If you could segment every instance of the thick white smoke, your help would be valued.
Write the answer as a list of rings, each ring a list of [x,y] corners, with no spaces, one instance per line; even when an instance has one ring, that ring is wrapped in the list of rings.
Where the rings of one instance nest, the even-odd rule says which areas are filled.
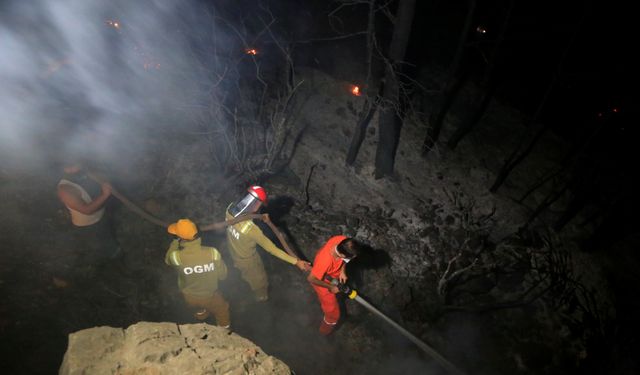
[[[196,91],[193,83],[207,80],[194,57],[193,41],[199,38],[198,29],[212,34],[211,16],[204,16],[207,10],[179,0],[103,1],[93,0],[27,1],[5,1],[0,9],[0,156],[11,165],[21,166],[68,152],[92,152],[106,158],[118,152],[117,147],[141,123],[169,122],[176,111],[192,103]]]

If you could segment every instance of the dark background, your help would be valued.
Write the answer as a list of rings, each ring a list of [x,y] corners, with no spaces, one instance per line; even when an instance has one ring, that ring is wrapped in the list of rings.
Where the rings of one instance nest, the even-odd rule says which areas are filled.
[[[570,145],[593,139],[576,170],[580,172],[572,189],[573,193],[587,196],[592,205],[600,205],[606,213],[600,232],[584,243],[584,251],[603,251],[602,261],[613,283],[619,305],[616,355],[608,360],[634,363],[637,350],[637,278],[633,266],[637,260],[637,172],[635,151],[638,132],[638,113],[635,90],[638,80],[636,50],[635,14],[626,2],[592,1],[516,1],[505,42],[499,52],[496,73],[499,84],[496,100],[511,105],[530,115],[536,108],[574,31],[580,28],[561,71],[559,81],[539,120],[546,123]],[[364,30],[366,23],[366,5],[347,6],[329,18],[340,2],[284,0],[267,4],[279,21],[275,29],[282,42],[296,42],[293,55],[298,66],[319,69],[341,80],[356,82],[364,79],[363,67],[365,55],[363,36],[333,40],[337,36]],[[12,252],[11,271],[2,275],[3,280],[18,280],[22,290],[10,288],[15,284],[5,281],[1,286],[11,290],[9,304],[5,305],[12,326],[7,332],[25,334],[25,330],[45,326],[57,333],[64,332],[75,321],[100,321],[119,326],[129,324],[123,317],[110,314],[111,309],[130,309],[127,300],[115,300],[108,290],[89,290],[89,297],[74,295],[72,291],[63,291],[60,298],[50,286],[39,299],[31,299],[30,293],[49,281],[30,276],[30,257],[42,249],[42,244],[31,244],[29,249],[19,256]],[[424,71],[438,70],[444,73],[453,56],[466,11],[467,1],[417,0],[412,32],[406,59],[406,73],[428,90],[440,90],[440,86],[424,78]],[[474,33],[465,55],[465,66],[470,67],[472,83],[480,83],[486,66],[484,58],[490,50],[510,2],[502,1],[478,1],[475,23],[487,28],[487,34]],[[61,82],[53,82],[43,92],[54,100],[52,107],[65,109],[63,117],[100,119],[99,112],[84,103],[82,92]],[[260,30],[260,24],[251,19],[248,10],[258,5],[257,1],[201,1],[203,5],[213,7],[237,25],[244,23],[250,32]],[[54,195],[45,196],[36,191],[41,181],[33,180],[33,190],[6,201],[16,201],[26,218],[40,217],[39,206],[55,212]],[[13,341],[4,341],[6,351],[15,359],[23,352],[33,351],[55,366],[59,363],[60,353],[54,355],[36,342],[38,332],[29,332],[35,339],[24,336]],[[24,34],[38,29],[47,35],[47,19],[4,11],[5,1],[0,3],[1,21]],[[141,233],[153,239],[148,246],[157,249],[164,247],[164,232],[134,227],[122,230],[136,239],[135,245],[144,249],[145,243],[136,237]],[[152,305],[145,312],[150,319],[187,319],[188,313],[157,309]],[[68,130],[66,126],[41,128],[36,144],[52,146],[56,140],[47,135]],[[3,252],[22,245],[21,236],[26,238],[33,229],[25,225],[25,230],[3,239]],[[392,34],[391,23],[382,16],[377,20],[382,50]],[[109,29],[113,36],[114,47],[126,49],[130,42]],[[53,245],[65,248],[62,232],[51,239]],[[91,302],[89,311],[70,311],[73,304],[80,305]],[[53,341],[62,353],[65,344],[64,335],[58,335]],[[245,328],[250,335],[253,329],[266,337],[270,335],[262,326]],[[280,305],[287,307],[289,295],[275,296]],[[416,89],[412,100],[417,100],[426,93]],[[114,15],[96,15],[99,22]],[[19,373],[20,364],[12,363],[14,372]],[[273,47],[256,40],[257,47]],[[49,223],[50,228],[60,229],[62,225]],[[277,321],[278,309],[269,312]],[[315,340],[310,329],[305,339]],[[270,57],[266,54],[260,58],[267,64]],[[389,8],[394,13],[396,3],[391,1]],[[513,129],[515,138],[522,129]],[[257,311],[245,312],[249,318]],[[31,193],[39,199],[27,199]],[[144,280],[152,286],[156,280]],[[46,182],[53,186],[55,177]],[[52,310],[42,309],[41,303]]]

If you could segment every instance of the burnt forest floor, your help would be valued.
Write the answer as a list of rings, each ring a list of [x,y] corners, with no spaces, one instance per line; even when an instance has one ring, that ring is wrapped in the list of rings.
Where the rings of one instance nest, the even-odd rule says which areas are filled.
[[[2,366],[4,374],[49,374],[57,372],[67,346],[67,334],[95,326],[126,327],[139,321],[190,323],[195,322],[177,290],[176,275],[164,262],[164,253],[171,239],[164,229],[141,220],[116,202],[111,202],[109,213],[116,223],[117,238],[125,252],[124,260],[93,267],[86,267],[66,278],[82,249],[68,239],[70,228],[64,209],[55,197],[56,172],[46,176],[21,175],[2,180],[2,196],[8,198],[1,203],[3,232],[10,234],[3,242],[4,259],[0,264],[0,286],[4,300],[0,312]],[[282,359],[298,374],[396,373],[404,368],[411,372],[424,372],[432,367],[409,342],[374,318],[363,314],[357,319],[349,319],[330,337],[321,337],[317,331],[321,317],[320,308],[312,289],[298,269],[261,252],[270,278],[270,299],[263,303],[253,302],[252,294],[230,262],[230,258],[222,245],[223,235],[207,233],[203,237],[205,243],[221,249],[230,269],[229,277],[220,288],[231,304],[233,331],[257,343],[266,353]],[[347,316],[359,308],[350,300],[345,308]],[[54,282],[54,277],[63,278],[70,283],[62,286]]]
[[[455,204],[474,204],[469,216],[483,216],[495,208],[487,243],[496,246],[512,235],[546,194],[539,190],[523,204],[515,204],[516,198],[554,164],[552,160],[564,146],[555,139],[547,139],[513,175],[497,195],[488,193],[488,187],[517,139],[512,135],[522,121],[515,111],[493,104],[481,126],[461,142],[455,152],[440,146],[424,160],[417,153],[425,130],[414,115],[403,127],[396,163],[397,174],[392,180],[372,178],[377,128],[371,125],[355,166],[344,167],[344,156],[362,99],[349,95],[349,82],[310,69],[299,72],[306,82],[301,88],[297,123],[304,129],[288,169],[264,182],[275,203],[270,209],[277,225],[285,231],[300,254],[309,260],[329,236],[344,232],[371,245],[374,262],[356,264],[352,279],[363,297],[471,374],[548,373],[587,367],[594,354],[566,343],[585,344],[582,332],[558,323],[545,305],[530,305],[483,314],[436,312],[441,302],[435,292],[438,278],[455,248],[446,244],[460,232],[460,215]],[[178,292],[175,273],[163,263],[171,237],[163,228],[146,222],[112,198],[108,204],[118,240],[125,254],[124,262],[79,269],[74,266],[82,249],[70,239],[70,223],[55,191],[61,174],[46,157],[30,166],[0,169],[0,234],[3,258],[0,262],[0,335],[0,366],[5,374],[49,374],[57,372],[66,349],[68,333],[96,326],[126,327],[139,321],[194,322]],[[245,283],[240,279],[222,245],[222,234],[206,233],[204,243],[218,247],[232,272],[220,288],[231,304],[233,330],[260,346],[265,352],[281,359],[298,374],[333,374],[442,373],[439,366],[388,325],[351,300],[346,302],[347,317],[335,334],[325,339],[317,333],[322,311],[302,272],[260,250],[270,281],[270,300],[255,304]],[[198,223],[221,221],[225,206],[243,194],[248,180],[226,184],[212,173],[209,145],[198,134],[172,133],[153,124],[134,126],[126,123],[127,133],[104,143],[114,145],[105,163],[114,186],[145,209],[168,221],[190,216]],[[626,332],[634,329],[636,270],[637,256],[626,247],[614,251],[585,254],[572,250],[572,264],[584,280],[606,289],[603,279],[615,286],[618,320],[614,327],[624,340],[614,343],[620,368],[634,368],[636,344]],[[442,132],[445,140],[471,100],[457,102]],[[561,200],[535,224],[543,228],[561,213],[567,200]],[[568,244],[585,234],[570,224],[560,239]],[[66,286],[53,278],[71,270],[78,276]],[[513,287],[522,281],[522,275],[511,273]],[[41,152],[55,159],[56,149]]]

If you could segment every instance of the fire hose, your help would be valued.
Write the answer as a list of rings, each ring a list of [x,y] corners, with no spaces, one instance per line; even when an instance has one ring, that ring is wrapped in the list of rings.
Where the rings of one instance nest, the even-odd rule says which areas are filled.
[[[346,284],[337,283],[336,285],[342,294],[343,293],[350,299],[359,303],[367,309],[381,318],[402,334],[441,365],[445,369],[451,374],[464,375],[464,373],[440,354],[434,349],[421,340],[384,314],[374,307],[364,299],[358,295],[357,291]]]
[[[384,314],[374,307],[364,299],[358,295],[357,291],[346,284],[342,284],[338,283],[337,285],[340,291],[349,297],[348,298],[357,302],[384,320],[415,344],[422,350],[435,360],[450,373],[458,375],[464,375],[464,373],[447,360],[435,350]],[[225,227],[242,221],[254,219],[261,219],[270,227],[289,254],[295,257],[293,252],[283,235],[271,221],[267,215],[255,214],[244,214],[229,220],[206,225],[199,227],[203,231],[221,229]],[[114,188],[112,186],[112,195],[122,202],[126,207],[143,218],[155,224],[166,228],[169,224],[153,216],[140,208]],[[99,183],[103,182],[99,177],[89,173],[89,177]]]
[[[111,194],[124,204],[128,209],[154,224],[161,226],[165,228],[169,226],[169,223],[157,218],[143,210],[114,188],[112,186]],[[253,219],[263,219],[263,215],[259,214],[244,214],[223,222],[218,222],[205,225],[198,227],[202,231],[218,230],[237,223],[240,222]],[[105,181],[89,171],[88,176],[98,183],[102,183]],[[268,224],[274,228],[273,224],[268,221]],[[279,231],[275,231],[277,236]]]

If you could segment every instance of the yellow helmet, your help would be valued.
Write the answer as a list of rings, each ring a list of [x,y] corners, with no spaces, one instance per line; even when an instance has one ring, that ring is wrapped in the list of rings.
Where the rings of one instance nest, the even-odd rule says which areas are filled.
[[[175,235],[185,240],[193,240],[198,232],[196,225],[192,221],[188,219],[181,219],[174,223],[169,225],[167,229],[168,233]]]

